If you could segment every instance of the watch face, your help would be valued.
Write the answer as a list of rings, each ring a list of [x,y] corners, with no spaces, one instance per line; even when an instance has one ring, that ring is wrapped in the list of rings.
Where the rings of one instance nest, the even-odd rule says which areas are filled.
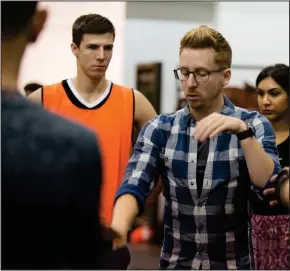
[[[253,129],[251,123],[249,122],[247,122],[247,127],[251,129]]]

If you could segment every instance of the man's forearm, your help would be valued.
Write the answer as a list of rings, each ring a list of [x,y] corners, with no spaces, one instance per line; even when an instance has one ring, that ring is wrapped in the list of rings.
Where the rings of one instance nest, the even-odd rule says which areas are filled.
[[[139,210],[138,206],[137,201],[134,196],[133,196],[129,194],[124,194],[117,199],[113,212],[113,217],[112,221],[111,228],[115,230],[119,233],[126,236],[131,226],[137,215]]]
[[[241,141],[241,146],[243,150],[249,173],[250,176],[253,183],[258,186],[263,187],[272,175],[274,168],[274,163],[264,150],[256,138],[248,138]]]

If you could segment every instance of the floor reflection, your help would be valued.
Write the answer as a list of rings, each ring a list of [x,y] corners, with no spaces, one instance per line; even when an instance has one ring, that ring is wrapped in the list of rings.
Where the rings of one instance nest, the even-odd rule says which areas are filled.
[[[128,269],[132,270],[133,269],[158,269],[159,265],[159,262],[161,247],[155,245],[147,244],[140,244],[134,245],[130,244],[129,247],[131,255],[131,262],[128,268]]]

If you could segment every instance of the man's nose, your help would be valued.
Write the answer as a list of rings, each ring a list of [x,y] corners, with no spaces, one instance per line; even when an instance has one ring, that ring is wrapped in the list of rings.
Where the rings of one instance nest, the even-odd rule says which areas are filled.
[[[188,78],[187,81],[187,87],[190,88],[195,87],[199,84],[198,83],[195,78],[193,74],[191,73],[190,73]]]
[[[97,54],[97,59],[102,60],[105,58],[105,54],[104,49],[103,47],[100,47]]]

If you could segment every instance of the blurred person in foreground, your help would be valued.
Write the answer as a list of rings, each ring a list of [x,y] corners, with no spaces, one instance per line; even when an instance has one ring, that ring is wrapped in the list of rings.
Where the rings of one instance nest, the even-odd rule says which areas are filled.
[[[127,233],[135,217],[142,212],[146,199],[157,184],[156,176],[161,175],[163,184],[163,194],[165,198],[164,217],[164,238],[160,262],[160,269],[253,269],[253,253],[251,244],[249,202],[252,183],[261,190],[268,184],[270,178],[279,172],[280,167],[274,132],[270,122],[261,114],[234,106],[223,94],[223,88],[230,82],[232,51],[228,42],[219,32],[206,26],[201,26],[186,33],[180,41],[180,67],[174,71],[175,78],[180,80],[188,105],[174,114],[160,115],[146,124],[140,133],[135,146],[133,155],[127,167],[123,183],[117,193],[112,222],[112,226],[122,237],[114,242],[114,248],[125,246]]]
[[[262,194],[257,191],[253,191],[251,203],[253,211],[252,218],[252,234],[255,262],[256,269],[271,269],[286,270],[290,269],[290,264],[289,247],[285,239],[285,232],[289,231],[289,208],[285,207],[282,203],[270,206],[268,200]],[[282,167],[289,167],[289,126],[287,122],[289,89],[289,66],[282,64],[276,64],[264,68],[257,77],[256,84],[258,94],[257,98],[260,112],[268,118],[274,130],[276,138],[276,142],[279,153],[279,160]]]
[[[101,179],[101,166],[100,155],[95,134],[73,123],[47,112],[40,106],[29,102],[21,93],[17,86],[22,57],[28,45],[36,41],[43,28],[47,18],[47,11],[37,9],[37,2],[15,2],[1,1],[2,33],[2,64],[1,105],[2,112],[1,127],[1,154],[2,158],[1,201],[1,269],[99,269],[99,256],[101,249],[101,239],[99,217],[99,202]],[[16,14],[15,9],[21,10]]]

